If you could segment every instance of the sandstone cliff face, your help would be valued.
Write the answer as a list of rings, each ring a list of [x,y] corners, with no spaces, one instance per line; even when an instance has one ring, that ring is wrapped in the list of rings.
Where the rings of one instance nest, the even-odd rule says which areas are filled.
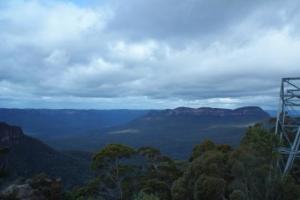
[[[7,172],[9,175],[10,179],[15,179],[21,177],[29,178],[36,174],[45,173],[51,177],[61,177],[64,181],[65,185],[70,187],[76,184],[77,185],[81,184],[89,178],[91,174],[89,167],[89,161],[84,161],[53,149],[39,140],[24,134],[21,128],[16,126],[12,126],[5,123],[0,123],[0,152],[4,152],[0,156],[0,171]],[[21,191],[24,186],[20,186]],[[1,151],[5,149],[5,152]]]
[[[1,152],[0,159],[0,170],[1,172],[5,172],[7,170],[8,162],[8,152],[10,151],[11,147],[15,145],[20,143],[24,137],[24,135],[21,128],[15,126],[11,126],[5,123],[0,122],[0,148]]]
[[[22,129],[16,126],[11,126],[5,123],[0,123],[0,148],[9,148],[13,145],[20,143],[20,142],[24,137],[24,135]]]

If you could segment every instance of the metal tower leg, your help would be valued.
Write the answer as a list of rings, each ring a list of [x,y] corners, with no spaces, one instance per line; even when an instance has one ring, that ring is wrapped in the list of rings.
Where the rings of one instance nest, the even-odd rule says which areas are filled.
[[[281,82],[280,95],[279,106],[277,116],[275,132],[279,137],[281,146],[279,148],[280,158],[277,163],[283,175],[287,174],[293,167],[295,158],[300,157],[299,145],[300,147],[300,77],[295,78],[283,78]]]

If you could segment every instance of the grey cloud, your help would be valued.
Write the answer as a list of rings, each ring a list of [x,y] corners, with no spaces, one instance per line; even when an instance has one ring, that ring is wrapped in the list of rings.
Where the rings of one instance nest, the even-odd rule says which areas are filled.
[[[198,1],[194,0],[172,1],[119,0],[91,7],[86,5],[82,7],[67,1],[10,1],[14,3],[0,3],[0,24],[6,28],[0,30],[0,40],[4,41],[0,47],[0,106],[10,105],[25,106],[56,106],[54,105],[84,107],[84,103],[97,107],[116,106],[137,108],[152,107],[170,107],[183,105],[199,107],[207,105],[216,106],[261,105],[267,107],[272,99],[277,100],[279,80],[284,76],[297,76],[300,72],[300,43],[297,32],[300,16],[295,12],[300,4],[296,1],[223,1]],[[12,99],[10,104],[7,99]]]
[[[283,26],[298,13],[296,8],[300,5],[297,1],[272,1],[268,0],[262,1],[258,0],[252,1],[239,1],[241,0],[228,1],[210,0],[212,1],[198,0],[187,0],[183,1],[177,0],[167,0],[163,1],[157,0],[150,1],[144,0],[126,0],[122,1],[115,1],[115,16],[108,25],[108,29],[114,31],[126,34],[134,40],[140,38],[174,39],[180,39],[175,42],[188,41],[192,38],[196,37],[201,40],[221,40],[226,35],[235,34],[236,28],[247,24],[250,30],[245,30],[244,34],[251,34],[257,30],[252,31],[251,28],[277,28]]]
[[[152,1],[140,0],[116,1],[116,9],[115,16],[109,27],[113,29],[124,31],[139,37],[151,37],[166,38],[179,36],[186,37],[197,35],[217,34],[230,29],[234,25],[240,22],[252,12],[255,7],[259,6],[261,1],[220,1],[214,0],[210,1],[196,0],[188,0],[184,1],[176,0],[170,0],[164,1],[156,0]]]

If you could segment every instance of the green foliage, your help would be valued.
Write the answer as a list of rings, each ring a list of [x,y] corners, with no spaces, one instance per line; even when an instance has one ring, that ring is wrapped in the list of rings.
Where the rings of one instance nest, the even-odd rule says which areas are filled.
[[[190,160],[191,161],[189,165],[185,170],[183,174],[180,178],[175,181],[172,187],[172,198],[175,200],[181,200],[185,199],[187,200],[210,199],[221,199],[225,196],[226,184],[226,180],[228,176],[228,169],[227,162],[231,149],[224,145],[216,145],[212,142],[207,140],[202,143],[194,148],[192,156]]]
[[[124,145],[118,144],[109,144],[96,154],[93,159],[92,167],[96,171],[99,182],[99,195],[104,198],[115,199],[124,199],[124,189],[123,187],[126,179],[130,178],[132,170],[134,170],[132,166],[125,164],[122,159],[126,159],[135,154],[135,150],[132,148]]]
[[[158,197],[152,194],[148,194],[144,192],[139,192],[134,198],[133,200],[160,200]]]
[[[241,142],[240,148],[244,149],[248,149],[253,154],[260,157],[260,159],[262,159],[267,162],[270,162],[277,159],[278,154],[276,150],[279,145],[279,140],[276,136],[276,135],[269,132],[258,124],[254,125],[256,126],[250,127],[249,127],[244,137]]]
[[[170,158],[161,154],[159,150],[152,148],[147,147],[147,148],[146,152],[144,147],[142,152],[139,148],[139,153],[145,157],[147,161],[147,169],[150,174],[151,172],[153,176],[156,176],[160,178],[165,180],[168,179],[168,180],[173,182],[174,178],[178,178],[179,173],[177,169],[177,167],[174,161]]]
[[[258,125],[249,128],[239,147],[233,151],[228,145],[217,145],[212,142],[207,140],[195,147],[192,154],[189,165],[185,170],[182,176],[173,183],[172,190],[172,196],[173,200],[186,200],[213,199],[248,200],[273,200],[300,199],[300,189],[298,184],[289,176],[282,178],[274,164],[278,157],[277,148],[279,144],[279,140],[274,134],[269,132]]]
[[[290,199],[300,199],[299,186],[287,176],[283,179],[274,164],[278,157],[277,148],[280,141],[274,135],[257,125],[249,128],[239,148],[232,153],[228,162],[231,169],[231,173],[233,177],[233,180],[230,185],[230,190],[233,190],[232,195],[237,198],[237,193],[233,191],[239,191],[247,199],[264,200],[283,199],[281,200]]]
[[[230,194],[229,199],[232,200],[246,200],[246,196],[243,191],[239,190],[235,190]]]
[[[225,153],[230,153],[228,152],[232,151],[232,149],[230,145],[224,144],[219,144],[221,145],[217,145],[217,149],[222,152]]]
[[[105,147],[99,152],[94,156],[92,165],[95,170],[105,168],[107,164],[118,162],[119,160],[123,158],[127,158],[134,154],[135,152],[133,148],[124,145],[118,144],[110,144]]]
[[[170,187],[169,186],[166,182],[158,180],[159,179],[151,179],[153,180],[148,180],[144,182],[142,187],[142,191],[148,194],[154,194],[161,199],[162,199],[166,200],[171,199]]]
[[[66,192],[64,195],[64,200],[77,200],[94,199],[100,199],[104,200],[102,196],[101,198],[101,190],[99,190],[99,186],[101,186],[101,180],[100,178],[96,178],[92,180],[86,185],[86,186],[78,188],[76,188],[71,191]]]
[[[202,177],[199,177],[195,184],[194,193],[194,199],[196,200],[207,199],[222,200],[224,197],[225,188],[226,184],[225,180],[221,178],[212,177],[204,175],[200,176]]]
[[[190,159],[190,161],[191,161],[200,156],[207,151],[213,150],[216,149],[216,145],[211,141],[209,140],[205,140],[204,142],[200,144],[195,146],[193,150],[192,155]]]
[[[187,183],[188,185],[188,181],[185,176],[178,178],[173,184],[171,189],[172,199],[175,200],[182,200],[184,199],[189,200],[190,192]]]
[[[147,159],[151,160],[155,160],[155,158],[156,158],[161,155],[161,154],[160,150],[150,147],[142,147],[138,149],[138,153],[141,155],[145,156]]]
[[[138,154],[146,158],[146,163],[143,168],[143,174],[140,180],[140,190],[149,194],[154,194],[161,199],[167,200],[171,199],[171,188],[172,184],[181,174],[177,167],[175,162],[173,160],[166,156],[161,155],[160,151],[154,148],[148,147],[143,147],[138,150]]]
[[[294,178],[288,175],[289,176],[281,177],[277,177],[277,179],[273,180],[270,191],[270,195],[269,199],[291,200],[300,199],[300,185],[295,182]]]

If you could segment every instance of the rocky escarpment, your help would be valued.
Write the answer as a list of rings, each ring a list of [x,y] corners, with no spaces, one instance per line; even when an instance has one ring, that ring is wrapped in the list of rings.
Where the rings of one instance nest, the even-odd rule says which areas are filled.
[[[5,123],[1,122],[0,125],[0,150],[1,154],[0,159],[0,169],[1,173],[7,171],[8,163],[8,152],[10,151],[11,147],[15,145],[20,143],[24,137],[24,136],[23,132],[21,128],[15,126],[11,126]]]
[[[11,179],[21,177],[29,178],[36,174],[45,173],[51,177],[61,177],[67,187],[68,186],[79,185],[85,182],[91,176],[91,172],[89,166],[90,165],[89,161],[70,155],[58,151],[50,147],[39,140],[24,134],[20,127],[12,126],[5,123],[0,123],[0,147],[8,149],[4,154],[0,155],[0,170],[7,171]]]
[[[13,145],[20,143],[20,142],[24,137],[24,136],[23,132],[21,128],[16,126],[11,126],[5,123],[1,122],[0,123],[0,148],[9,148]]]

